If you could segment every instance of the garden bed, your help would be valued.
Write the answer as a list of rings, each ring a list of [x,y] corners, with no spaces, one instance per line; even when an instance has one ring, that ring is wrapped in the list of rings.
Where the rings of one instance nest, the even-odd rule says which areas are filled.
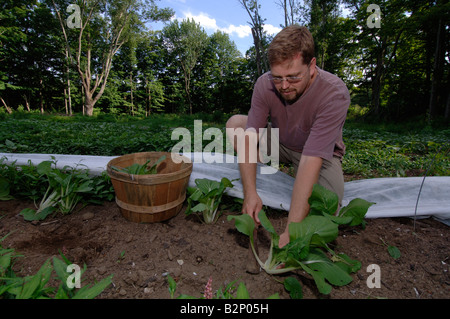
[[[170,298],[167,280],[168,273],[178,282],[175,297],[181,294],[201,297],[206,283],[211,276],[213,292],[235,280],[245,283],[251,298],[266,298],[276,293],[282,298],[290,298],[289,294],[277,280],[282,281],[286,276],[271,276],[263,272],[255,275],[247,274],[248,238],[237,231],[232,221],[227,221],[226,216],[237,212],[228,211],[221,216],[215,225],[202,225],[195,216],[186,217],[183,211],[173,218],[163,223],[139,224],[127,221],[121,215],[118,206],[112,202],[106,202],[102,205],[90,205],[75,213],[68,215],[57,215],[40,222],[27,223],[19,213],[22,209],[33,206],[33,202],[14,200],[0,202],[0,237],[10,234],[2,243],[3,247],[13,248],[25,257],[17,259],[14,269],[19,277],[35,274],[47,259],[62,252],[74,263],[87,265],[87,270],[83,278],[88,284],[102,279],[113,273],[113,284],[97,298],[144,299]],[[311,278],[303,272],[295,273],[303,286],[303,298],[308,299],[324,298],[339,299],[358,299],[375,298],[410,299],[449,298],[449,246],[450,228],[432,219],[417,220],[415,231],[413,219],[406,218],[387,218],[383,219],[369,219],[365,229],[352,227],[342,228],[333,248],[361,261],[362,267],[353,277],[353,282],[344,287],[334,287],[329,295],[320,294]],[[381,288],[369,288],[366,281],[373,272],[367,272],[367,266],[377,264],[381,271]],[[287,215],[279,212],[270,212],[269,217],[278,232],[284,227]],[[258,235],[260,250],[267,249],[270,241],[267,234]],[[396,246],[402,255],[395,260],[388,252],[387,245]]]

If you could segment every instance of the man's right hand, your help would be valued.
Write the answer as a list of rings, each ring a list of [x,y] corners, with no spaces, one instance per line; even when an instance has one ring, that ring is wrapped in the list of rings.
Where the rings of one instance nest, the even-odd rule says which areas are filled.
[[[244,200],[242,208],[242,213],[250,215],[253,219],[255,221],[256,225],[260,225],[260,221],[258,217],[258,213],[261,211],[263,204],[261,199],[257,193],[255,192],[256,193],[247,194],[244,196]]]

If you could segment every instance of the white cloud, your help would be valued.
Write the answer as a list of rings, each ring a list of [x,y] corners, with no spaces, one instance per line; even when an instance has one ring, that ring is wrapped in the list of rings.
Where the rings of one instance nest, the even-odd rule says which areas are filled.
[[[201,12],[200,14],[196,15],[194,15],[190,12],[184,12],[185,19],[193,19],[196,23],[200,23],[200,24],[203,28],[213,30],[215,31],[219,29],[219,28],[215,19],[214,18],[210,18],[207,14]]]
[[[251,35],[251,30],[250,26],[246,25],[234,26],[236,25],[230,25],[226,28],[222,28],[221,31],[227,33],[231,35],[231,34],[236,33],[239,38],[243,38],[247,37]]]
[[[197,15],[194,15],[190,12],[183,12],[184,16],[184,19],[193,19],[197,23],[207,30],[210,30],[214,32],[219,31],[219,30],[223,32],[231,35],[234,33],[240,38],[244,38],[251,35],[251,28],[247,25],[240,25],[238,26],[231,24],[229,26],[222,28],[218,26],[216,19],[210,17],[206,14],[202,12]]]
[[[265,24],[264,26],[264,30],[270,35],[274,35],[280,32],[282,29],[279,27],[274,26],[270,24]]]
[[[251,29],[249,25],[240,25],[238,26],[231,24],[226,27],[219,27],[216,19],[212,18],[205,13],[201,12],[197,15],[193,15],[190,11],[184,13],[183,11],[184,19],[193,19],[197,23],[207,30],[215,32],[219,30],[230,35],[236,34],[240,38],[245,38],[251,36]],[[269,24],[264,25],[264,30],[270,35],[276,34],[281,31],[281,28]]]

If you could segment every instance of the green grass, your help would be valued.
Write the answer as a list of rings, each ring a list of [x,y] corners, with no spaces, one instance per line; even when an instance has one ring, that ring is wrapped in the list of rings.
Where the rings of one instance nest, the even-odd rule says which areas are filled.
[[[0,152],[92,155],[115,156],[137,152],[158,151],[170,151],[179,140],[171,141],[171,135],[174,128],[184,127],[189,129],[193,138],[194,119],[202,119],[204,130],[209,127],[218,127],[224,132],[226,116],[219,117],[207,114],[199,114],[191,116],[170,115],[153,115],[148,118],[135,118],[128,116],[118,116],[101,114],[93,117],[45,115],[18,113],[12,116],[4,116],[0,124]],[[427,170],[429,175],[449,175],[450,169],[449,149],[450,129],[417,128],[411,123],[399,125],[386,125],[382,124],[372,125],[348,121],[344,128],[344,139],[347,149],[342,165],[346,174],[360,176],[365,178],[395,176],[422,176]],[[202,142],[204,147],[211,142],[207,140]]]

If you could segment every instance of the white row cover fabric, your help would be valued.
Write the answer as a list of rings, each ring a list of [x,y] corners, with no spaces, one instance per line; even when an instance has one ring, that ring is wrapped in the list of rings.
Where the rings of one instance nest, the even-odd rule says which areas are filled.
[[[402,217],[413,217],[422,218],[431,216],[450,226],[450,176],[436,177],[381,178],[358,180],[345,183],[345,191],[342,205],[346,206],[353,198],[361,198],[377,204],[370,207],[366,217],[371,218]],[[223,154],[197,153],[182,154],[192,160],[194,164],[189,186],[195,186],[195,180],[203,178],[220,181],[222,177],[226,177],[232,181],[235,187],[226,190],[227,195],[243,199],[243,191],[237,159],[235,156]],[[257,189],[264,205],[277,209],[289,211],[294,178],[280,171],[275,170],[265,165],[258,164]],[[0,153],[0,158],[6,157],[6,163],[14,163],[18,165],[38,164],[43,161],[55,159],[57,168],[68,166],[88,169],[92,175],[100,175],[106,170],[107,162],[116,157],[102,156],[60,155],[54,154],[22,154]]]

